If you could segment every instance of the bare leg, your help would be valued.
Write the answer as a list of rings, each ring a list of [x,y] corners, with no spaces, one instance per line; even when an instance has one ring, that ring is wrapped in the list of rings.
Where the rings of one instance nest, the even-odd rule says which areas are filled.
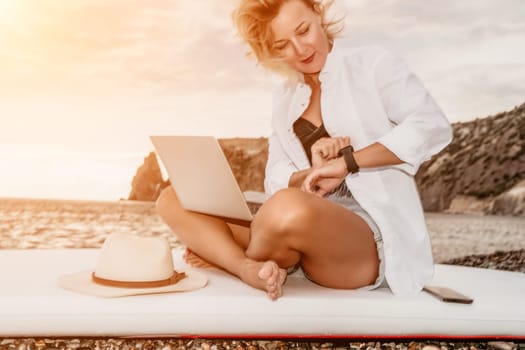
[[[261,259],[255,260],[247,257],[244,252],[245,246],[249,239],[249,230],[236,228],[234,230],[223,221],[206,215],[187,211],[181,206],[172,187],[167,187],[161,194],[157,202],[157,209],[160,216],[185,245],[205,260],[228,271],[253,287],[266,291],[270,299],[275,299],[282,295],[282,285],[286,276],[286,272],[270,259]]]
[[[301,265],[310,278],[319,284],[330,288],[352,289],[371,284],[377,278],[379,266],[376,245],[372,232],[364,220],[357,215],[343,207],[328,200],[290,188],[276,193],[259,211],[252,225],[252,234],[246,255],[254,259],[262,257],[276,261],[282,267],[289,267],[300,259]]]
[[[189,265],[196,268],[210,268],[217,267],[204,259],[188,248],[187,247],[183,255],[183,257],[184,261]]]
[[[186,263],[193,267],[200,268],[221,268],[211,263],[195,253],[195,252],[188,248],[187,247],[182,257]],[[249,243],[249,235],[246,227],[228,223],[228,225],[233,234],[235,241],[245,249],[246,249]]]

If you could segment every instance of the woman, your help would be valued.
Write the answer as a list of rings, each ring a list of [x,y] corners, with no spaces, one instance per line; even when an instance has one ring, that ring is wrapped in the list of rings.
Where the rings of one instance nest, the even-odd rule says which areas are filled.
[[[445,147],[451,141],[451,128],[443,114],[424,88],[402,62],[380,48],[351,49],[344,41],[335,39],[331,24],[325,21],[326,7],[318,0],[242,0],[234,16],[239,31],[261,64],[285,76],[287,80],[274,91],[273,110],[273,132],[269,139],[269,159],[266,167],[265,190],[272,195],[256,215],[249,229],[227,224],[219,219],[186,211],[181,207],[173,190],[169,187],[158,199],[159,214],[193,253],[187,255],[187,261],[196,265],[201,258],[228,271],[252,286],[265,291],[272,300],[281,296],[287,270],[300,266],[308,278],[322,286],[345,289],[372,289],[387,284],[396,295],[418,291],[433,275],[432,253],[423,214],[413,176],[422,162]]]

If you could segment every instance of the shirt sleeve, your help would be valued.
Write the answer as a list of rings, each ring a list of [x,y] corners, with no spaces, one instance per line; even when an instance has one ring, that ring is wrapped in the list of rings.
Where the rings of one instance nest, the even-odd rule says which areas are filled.
[[[279,190],[288,187],[289,179],[294,172],[298,170],[291,160],[288,157],[284,151],[280,141],[276,133],[273,131],[268,140],[269,147],[268,160],[266,165],[265,174],[264,187],[266,193],[272,195]]]
[[[375,82],[388,117],[394,128],[389,132],[377,140],[405,163],[398,167],[412,175],[416,173],[421,164],[443,149],[452,139],[452,130],[450,124],[442,111],[416,76],[410,72],[406,64],[401,60],[387,52],[379,58],[375,65]]]

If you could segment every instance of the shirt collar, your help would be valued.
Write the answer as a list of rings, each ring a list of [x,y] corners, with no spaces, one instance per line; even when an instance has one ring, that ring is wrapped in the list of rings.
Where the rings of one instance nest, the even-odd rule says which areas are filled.
[[[336,74],[337,70],[338,64],[341,58],[341,55],[339,45],[339,41],[336,39],[334,39],[331,50],[328,54],[324,65],[319,75],[319,79],[322,83],[326,83],[332,80]]]

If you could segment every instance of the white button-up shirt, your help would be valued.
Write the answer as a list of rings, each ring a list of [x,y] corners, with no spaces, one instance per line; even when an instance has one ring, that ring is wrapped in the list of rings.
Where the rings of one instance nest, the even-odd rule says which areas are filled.
[[[377,223],[383,238],[385,258],[385,276],[392,291],[396,294],[405,294],[419,291],[433,277],[433,262],[430,242],[418,193],[413,177],[422,163],[444,148],[452,139],[451,127],[444,114],[415,75],[409,71],[405,63],[379,47],[352,48],[344,41],[336,39],[319,78],[321,82],[321,112],[324,126],[331,137],[349,136],[356,151],[376,142],[381,143],[405,163],[400,165],[363,169],[357,173],[348,175],[345,180],[348,187],[357,201]],[[292,173],[311,167],[300,141],[293,131],[293,124],[303,113],[308,106],[311,93],[310,87],[301,80],[297,82],[285,82],[276,88],[273,95],[273,132],[269,138],[269,155],[265,177],[265,191],[270,194],[287,187]]]

